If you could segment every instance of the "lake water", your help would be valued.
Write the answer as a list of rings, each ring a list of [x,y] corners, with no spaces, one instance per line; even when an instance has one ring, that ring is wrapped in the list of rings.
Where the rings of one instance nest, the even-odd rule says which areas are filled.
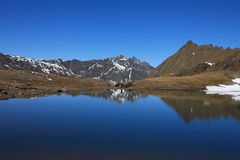
[[[212,160],[217,159],[238,160],[240,151],[240,103],[227,96],[207,95],[200,93],[167,92],[155,93],[155,96],[126,92],[115,91],[104,93],[85,93],[77,95],[59,95],[29,99],[13,99],[0,101],[0,160],[33,160],[37,159],[46,160],[63,160],[68,159],[73,160],[77,159],[112,160],[124,159],[128,160],[191,159]]]

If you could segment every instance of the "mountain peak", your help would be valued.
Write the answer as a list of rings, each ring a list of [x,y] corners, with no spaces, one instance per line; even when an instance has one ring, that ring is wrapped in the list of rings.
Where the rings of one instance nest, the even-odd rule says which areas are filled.
[[[188,41],[187,41],[186,45],[190,44],[194,44],[195,43],[191,40],[190,40]]]
[[[119,55],[115,58],[121,60],[123,61],[126,61],[128,58],[122,54]]]
[[[178,52],[184,49],[192,48],[194,46],[199,46],[191,40],[188,40],[190,41],[186,41],[188,42],[186,43],[180,48]]]
[[[220,70],[219,71],[225,70],[238,71],[239,71],[239,57],[240,49],[237,49],[233,51],[232,49],[225,49],[222,47],[215,46],[211,45],[198,45],[191,41],[188,41],[184,46],[173,55],[163,62],[157,69],[158,75],[165,75],[170,76],[168,75],[182,76],[198,74],[203,72]],[[210,64],[217,64],[215,65],[208,65]]]
[[[187,41],[187,43],[183,46],[187,46],[198,45],[195,43],[191,40]]]

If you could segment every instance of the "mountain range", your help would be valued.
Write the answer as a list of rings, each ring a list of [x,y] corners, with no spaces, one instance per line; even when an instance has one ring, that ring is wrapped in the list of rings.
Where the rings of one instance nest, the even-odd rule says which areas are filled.
[[[0,69],[9,70],[26,70],[35,73],[39,72],[47,74],[53,74],[63,76],[73,77],[90,78],[98,80],[110,81],[115,84],[128,82],[145,79],[149,77],[164,77],[168,76],[177,77],[195,75],[201,73],[215,71],[227,71],[240,72],[240,49],[238,48],[233,49],[220,47],[211,45],[199,45],[191,41],[189,41],[175,53],[156,68],[152,67],[149,63],[141,61],[135,57],[128,58],[123,55],[120,55],[116,57],[96,60],[82,61],[76,59],[64,61],[60,59],[54,60],[40,60],[17,56],[13,56],[1,53],[0,54]]]
[[[48,74],[54,74],[64,76],[78,77],[85,78],[90,78],[109,81],[113,83],[126,82],[143,79],[147,78],[149,72],[154,69],[153,67],[146,62],[143,62],[134,57],[130,58],[120,55],[116,57],[99,60],[80,61],[75,59],[66,61],[62,61],[61,59],[53,60],[41,60],[28,58],[17,56],[13,56],[0,53],[0,69],[15,70],[26,70],[34,72],[40,72]]]

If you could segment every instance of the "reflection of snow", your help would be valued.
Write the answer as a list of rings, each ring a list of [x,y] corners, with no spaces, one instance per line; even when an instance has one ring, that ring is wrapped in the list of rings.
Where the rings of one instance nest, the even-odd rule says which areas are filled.
[[[130,103],[132,103],[138,100],[139,99],[145,98],[149,95],[133,92],[131,92],[127,90],[123,89],[112,89],[106,92],[87,93],[80,93],[83,95],[87,95],[96,97],[100,98],[99,97],[109,100],[113,101],[119,104]]]
[[[240,78],[236,78],[232,80],[234,84],[228,85],[211,86],[207,86],[206,89],[207,87],[206,93],[209,94],[215,94],[224,95],[228,95],[232,96],[233,99],[237,101],[240,101]]]
[[[123,89],[119,89],[115,90],[112,90],[112,92],[111,99],[115,100],[113,99],[117,100],[116,99],[121,103],[125,103],[125,101],[126,101],[128,96],[128,92],[124,92],[126,91]]]
[[[120,89],[116,89],[118,90],[111,90],[113,91],[112,96],[116,97],[117,96],[121,93],[123,92],[124,94],[124,90]]]
[[[140,98],[146,97],[146,95],[139,94],[130,92],[126,91],[128,90],[120,89],[112,89],[109,95],[107,95],[107,99],[110,99],[120,104],[122,104],[128,102],[133,102]]]

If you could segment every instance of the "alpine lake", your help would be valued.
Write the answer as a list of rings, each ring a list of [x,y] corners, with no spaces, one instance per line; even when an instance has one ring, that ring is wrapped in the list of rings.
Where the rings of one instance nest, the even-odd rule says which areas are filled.
[[[73,160],[159,160],[186,160],[190,159],[199,160],[238,160],[240,157],[240,102],[236,97],[216,95],[208,95],[198,92],[182,92],[164,91],[145,94],[123,90],[112,90],[107,92],[84,92],[72,95],[67,94],[63,94],[41,97],[1,100],[0,105],[0,160],[64,160],[68,159]]]

